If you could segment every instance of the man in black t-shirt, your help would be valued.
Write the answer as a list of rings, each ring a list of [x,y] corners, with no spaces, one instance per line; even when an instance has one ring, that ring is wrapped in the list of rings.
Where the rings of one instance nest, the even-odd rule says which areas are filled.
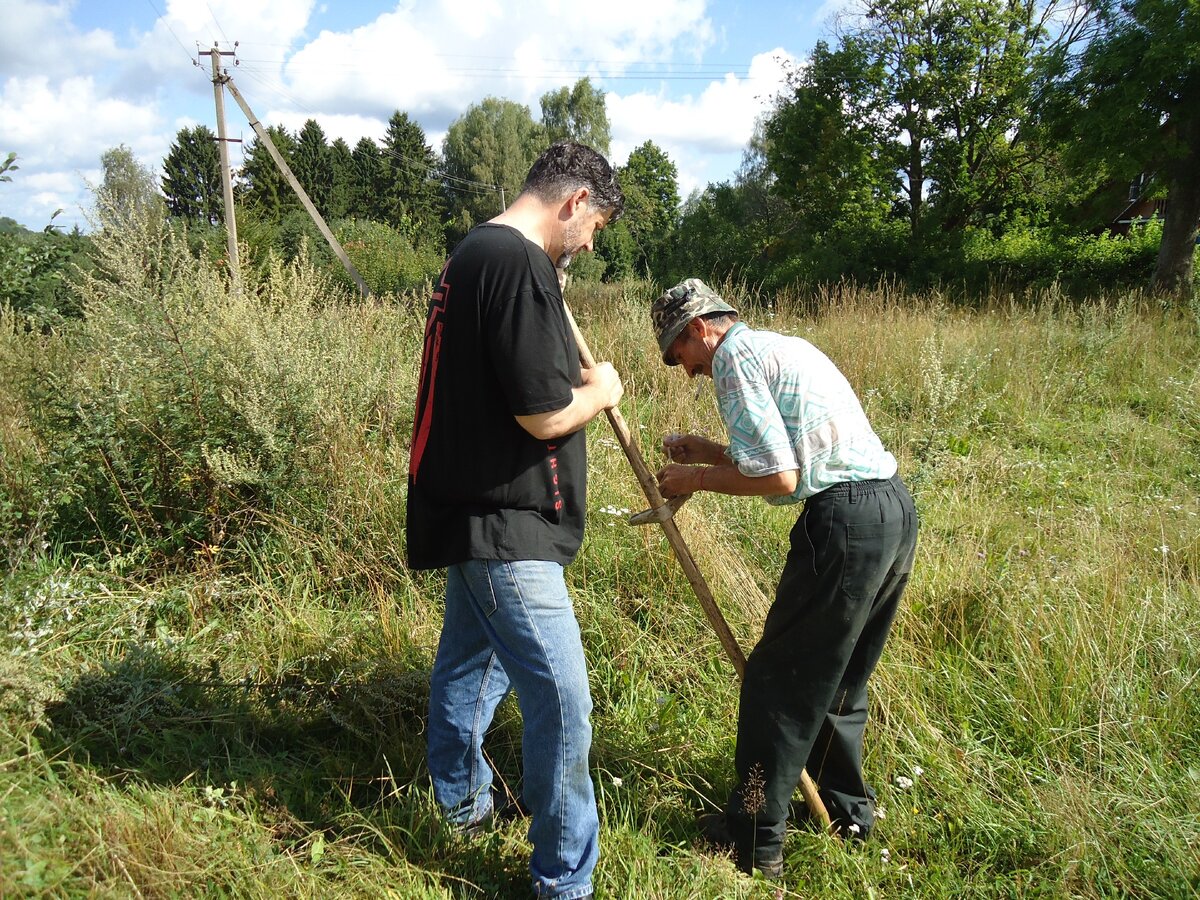
[[[592,896],[591,875],[598,857],[598,823],[588,763],[591,703],[580,633],[562,575],[581,545],[585,515],[586,457],[584,425],[621,399],[623,387],[609,362],[582,370],[562,299],[558,273],[578,251],[591,250],[595,233],[620,215],[625,201],[612,168],[599,153],[575,142],[559,142],[536,160],[517,199],[504,213],[472,230],[447,261],[429,307],[411,447],[407,519],[407,550],[412,569],[447,567],[446,608],[432,675],[427,755],[436,798],[452,823],[471,832],[492,818],[492,772],[482,751],[482,739],[497,705],[512,688],[523,714],[524,801],[531,811],[533,889],[540,897],[576,898]]]

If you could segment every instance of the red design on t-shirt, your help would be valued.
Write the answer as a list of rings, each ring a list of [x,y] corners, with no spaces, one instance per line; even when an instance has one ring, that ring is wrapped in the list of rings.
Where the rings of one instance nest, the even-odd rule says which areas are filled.
[[[415,477],[428,441],[432,420],[434,395],[444,321],[450,286],[445,280],[448,265],[443,270],[438,288],[433,294],[425,334],[420,375],[418,385],[413,437],[410,450],[409,477]]]

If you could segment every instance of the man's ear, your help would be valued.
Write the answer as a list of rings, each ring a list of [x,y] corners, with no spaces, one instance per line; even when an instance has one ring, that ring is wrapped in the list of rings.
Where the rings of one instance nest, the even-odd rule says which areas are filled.
[[[581,187],[568,197],[568,210],[571,215],[574,215],[580,206],[586,204],[590,201],[590,190],[586,187]]]

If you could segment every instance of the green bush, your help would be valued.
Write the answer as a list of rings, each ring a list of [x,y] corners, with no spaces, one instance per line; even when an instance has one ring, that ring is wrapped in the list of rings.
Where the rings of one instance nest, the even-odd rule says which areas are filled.
[[[438,275],[444,262],[444,257],[439,248],[415,248],[410,240],[400,231],[386,224],[369,220],[347,219],[335,223],[333,231],[371,291],[376,294],[399,293],[420,288]],[[354,290],[355,286],[349,274],[338,264],[334,271],[336,280]]]
[[[926,254],[925,271],[936,273],[943,282],[964,284],[970,291],[983,291],[997,285],[1009,288],[1046,287],[1056,283],[1069,293],[1080,295],[1100,291],[1141,288],[1147,284],[1154,269],[1163,224],[1157,219],[1143,227],[1133,229],[1128,236],[1094,235],[1065,235],[1045,228],[1017,225],[998,235],[977,228],[965,231],[959,244],[948,251]]]
[[[263,272],[244,268],[241,292],[230,291],[221,266],[190,252],[185,235],[163,224],[141,233],[97,233],[97,268],[76,287],[86,317],[45,338],[39,350],[17,322],[4,322],[11,339],[0,347],[6,378],[0,401],[13,415],[5,417],[4,460],[0,465],[0,517],[20,530],[38,527],[52,540],[103,545],[112,553],[136,547],[169,557],[184,549],[210,555],[232,546],[268,518],[282,517],[296,527],[322,533],[331,527],[331,499],[357,496],[341,479],[362,480],[363,489],[376,490],[374,465],[391,465],[392,429],[409,414],[411,390],[397,366],[413,352],[420,326],[416,317],[383,317],[383,307],[345,302],[346,295],[302,256],[287,266],[272,256]]]
[[[79,234],[63,234],[49,227],[45,232],[9,231],[0,233],[0,305],[6,305],[17,311],[35,313],[41,318],[60,316],[77,317],[80,311],[67,282],[73,268],[87,265],[90,242],[86,236]]]

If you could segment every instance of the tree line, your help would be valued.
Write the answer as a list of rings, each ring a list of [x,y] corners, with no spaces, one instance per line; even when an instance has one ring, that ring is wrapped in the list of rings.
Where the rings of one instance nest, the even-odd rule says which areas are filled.
[[[913,285],[965,283],[969,288],[1066,280],[1086,289],[1147,285],[1169,293],[1191,293],[1200,208],[1200,8],[1191,0],[941,0],[866,0],[841,17],[833,41],[820,41],[805,64],[796,68],[759,128],[737,177],[689,198],[681,218],[689,235],[704,243],[697,255],[715,268],[777,282],[899,278]],[[1147,198],[1167,200],[1163,218],[1113,241],[1105,228],[1130,205],[1132,181]]]
[[[420,125],[399,109],[392,114],[380,142],[364,136],[352,147],[341,137],[330,142],[317,120],[309,119],[295,134],[280,126],[268,127],[269,136],[322,216],[331,222],[350,219],[383,225],[416,253],[428,252],[438,259],[475,224],[498,214],[518,194],[527,171],[543,148],[555,140],[573,138],[610,153],[610,128],[603,94],[586,78],[541,97],[541,120],[535,120],[528,106],[493,96],[473,105],[450,126],[439,153],[433,149]],[[649,141],[634,150],[619,173],[630,202],[624,219],[608,231],[595,259],[580,261],[575,270],[580,276],[615,279],[648,274],[660,263],[659,253],[675,222],[679,205],[676,167],[662,150]],[[161,186],[170,215],[200,226],[219,226],[223,216],[219,156],[213,132],[205,125],[181,129],[164,160]],[[256,225],[277,226],[276,241],[287,249],[290,223],[306,231],[299,201],[259,140],[248,144],[236,183],[236,202]]]
[[[618,170],[628,201],[625,218],[599,234],[596,254],[576,258],[576,277],[614,280],[642,276],[664,283],[687,275],[739,279],[765,287],[888,279],[915,287],[959,288],[966,294],[1055,283],[1078,292],[1150,285],[1166,293],[1191,294],[1200,207],[1200,6],[1186,0],[858,0],[798,66],[762,117],[735,176],[703,187],[681,202],[676,164],[651,140],[636,148]],[[431,146],[419,124],[403,111],[393,112],[382,139],[330,140],[312,118],[294,133],[278,125],[269,129],[273,141],[361,269],[374,269],[376,291],[414,285],[435,273],[445,255],[472,225],[492,217],[516,194],[531,163],[550,141],[571,137],[610,153],[610,130],[603,93],[586,78],[542,95],[538,120],[528,106],[493,96],[472,105],[451,125],[439,149]],[[239,236],[253,247],[294,255],[305,240],[318,257],[324,246],[263,146],[248,143],[237,180]],[[213,131],[202,125],[180,130],[163,164],[159,185],[168,215],[200,234],[219,231],[223,213],[218,152]],[[1167,201],[1158,219],[1108,228],[1131,203],[1131,183],[1141,199]]]

